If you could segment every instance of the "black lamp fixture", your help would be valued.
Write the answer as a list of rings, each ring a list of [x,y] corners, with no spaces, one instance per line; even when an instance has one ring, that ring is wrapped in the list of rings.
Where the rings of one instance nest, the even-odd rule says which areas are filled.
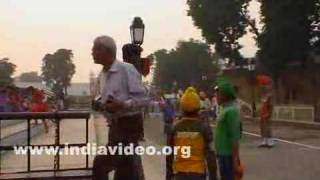
[[[144,34],[145,26],[141,18],[139,17],[135,17],[133,21],[131,27],[130,25],[130,30],[132,43],[140,46],[141,45],[142,45],[144,38]]]

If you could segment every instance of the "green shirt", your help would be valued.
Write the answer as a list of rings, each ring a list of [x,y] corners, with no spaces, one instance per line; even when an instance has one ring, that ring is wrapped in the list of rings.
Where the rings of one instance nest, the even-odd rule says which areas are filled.
[[[240,111],[236,101],[225,104],[222,109],[222,110],[217,119],[217,124],[215,132],[215,141],[216,151],[217,155],[221,155],[228,156],[232,155],[232,147],[233,143],[237,143],[240,139],[241,138]]]

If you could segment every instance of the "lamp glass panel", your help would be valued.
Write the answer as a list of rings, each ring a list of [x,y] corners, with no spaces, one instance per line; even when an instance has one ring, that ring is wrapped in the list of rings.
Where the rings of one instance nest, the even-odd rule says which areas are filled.
[[[132,43],[134,40],[134,32],[133,28],[130,28],[130,32]]]
[[[135,29],[134,30],[134,34],[133,32],[134,37],[134,41],[138,43],[142,43],[143,42],[144,30],[143,28],[137,28]]]

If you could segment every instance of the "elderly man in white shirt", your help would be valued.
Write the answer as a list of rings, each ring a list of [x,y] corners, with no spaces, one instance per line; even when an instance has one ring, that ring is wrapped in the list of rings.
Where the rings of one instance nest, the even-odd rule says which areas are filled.
[[[118,61],[116,58],[116,45],[114,40],[108,36],[100,36],[95,39],[92,51],[92,55],[95,63],[104,66],[99,76],[99,80],[100,102],[103,106],[105,114],[108,114],[109,129],[108,146],[116,146],[120,143],[125,146],[134,143],[136,146],[143,133],[143,125],[142,108],[148,104],[148,99],[146,95],[146,91],[141,80],[140,75],[133,65],[128,63]],[[118,179],[130,179],[132,180],[139,179],[139,173],[137,170],[137,158],[134,156],[117,155],[113,156],[109,155],[97,155],[94,161],[93,168],[93,180],[104,180],[108,179],[108,173],[113,170],[116,170],[116,175]]]

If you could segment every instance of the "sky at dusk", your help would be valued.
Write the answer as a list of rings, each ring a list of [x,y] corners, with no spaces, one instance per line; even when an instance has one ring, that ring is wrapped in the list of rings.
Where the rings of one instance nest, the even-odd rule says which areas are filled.
[[[90,71],[97,72],[101,69],[99,66],[94,64],[92,60],[91,53],[92,42],[94,38],[100,35],[111,35],[116,41],[119,50],[123,44],[130,42],[130,38],[129,27],[134,16],[141,16],[146,26],[144,49],[143,55],[145,56],[159,49],[164,48],[169,49],[174,48],[178,40],[187,40],[191,38],[202,40],[201,31],[194,27],[191,17],[187,17],[187,9],[186,0],[0,0],[0,58],[7,57],[18,66],[15,76],[23,72],[34,71],[40,72],[42,59],[46,53],[54,53],[57,49],[62,48],[72,49],[74,54],[74,61],[76,65],[76,73],[73,79],[74,82],[88,82]],[[241,52],[246,56],[253,56],[256,50],[255,44],[249,35],[240,40],[245,47]],[[250,8],[253,16],[257,16],[258,12],[256,2]],[[117,57],[121,58],[120,50]]]

